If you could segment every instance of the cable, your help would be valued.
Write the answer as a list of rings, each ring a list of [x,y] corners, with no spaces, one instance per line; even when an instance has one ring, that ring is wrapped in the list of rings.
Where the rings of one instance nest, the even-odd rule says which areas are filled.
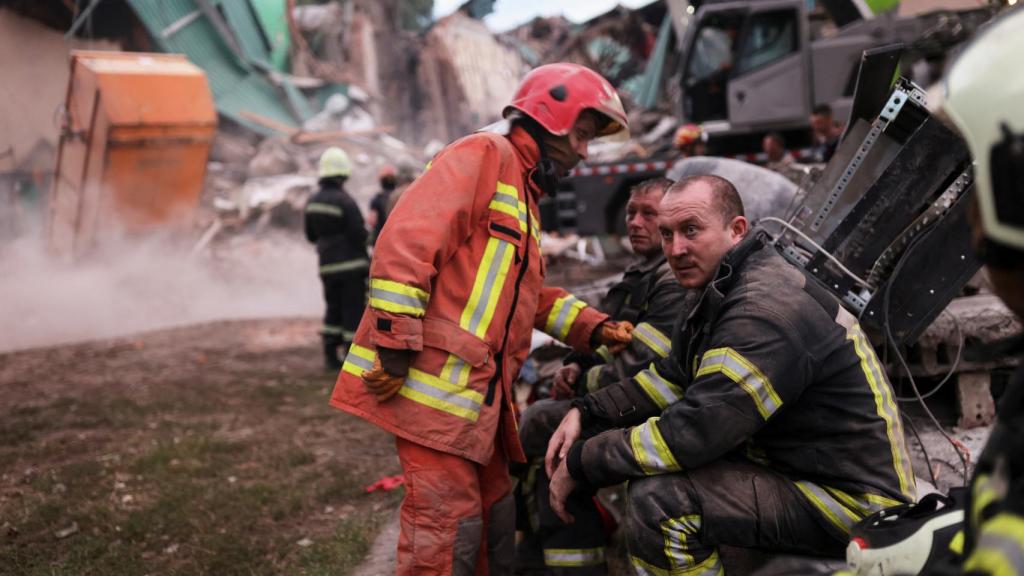
[[[922,452],[932,485],[938,490],[938,485],[937,478],[933,469],[929,455],[913,421],[913,418],[908,415],[905,420],[909,424],[911,431],[921,448]]]
[[[952,319],[957,330],[959,343],[955,360],[945,377],[932,389],[921,396],[922,400],[929,398],[938,392],[951,378],[955,374],[960,362],[965,345],[965,339],[959,322],[953,314],[950,314],[950,318]],[[900,402],[905,402],[916,401],[917,397],[901,397],[897,396],[896,400]],[[944,310],[943,313],[948,312]]]
[[[797,235],[811,245],[840,269],[844,273],[853,280],[862,286],[871,290],[873,286],[852,272],[830,253],[800,230],[788,222],[775,217],[766,216],[759,219],[759,222],[775,222]]]
[[[916,383],[907,363],[897,345],[892,335],[890,319],[890,301],[891,289],[909,256],[918,245],[934,231],[934,226],[928,228],[924,233],[912,240],[895,266],[884,291],[882,308],[883,312],[883,323],[887,344],[892,350],[906,374],[916,398],[933,424],[939,432],[953,448],[961,462],[963,469],[964,487],[969,483],[969,464],[955,442],[946,432],[926,404],[924,399],[917,387]],[[927,451],[922,442],[921,447],[923,452]]]

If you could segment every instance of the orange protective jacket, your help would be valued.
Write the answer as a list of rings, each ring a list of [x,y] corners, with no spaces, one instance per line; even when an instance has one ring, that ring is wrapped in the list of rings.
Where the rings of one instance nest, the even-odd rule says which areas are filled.
[[[402,196],[388,220],[377,243],[370,270],[370,299],[331,398],[331,404],[411,441],[483,464],[490,460],[499,424],[505,449],[512,460],[523,461],[510,389],[529,351],[534,326],[580,351],[588,351],[591,332],[608,317],[559,288],[543,287],[545,269],[541,252],[537,203],[541,193],[528,176],[539,157],[537,145],[523,129],[515,126],[508,136],[481,132],[463,138],[445,148]],[[376,346],[417,351],[407,379],[396,396],[380,404],[365,388],[360,376],[374,364]]]

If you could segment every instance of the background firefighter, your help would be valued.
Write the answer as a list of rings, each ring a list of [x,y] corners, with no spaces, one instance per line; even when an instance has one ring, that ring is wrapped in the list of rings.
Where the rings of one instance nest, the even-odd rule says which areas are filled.
[[[342,367],[337,348],[350,345],[366,304],[366,284],[369,266],[366,247],[367,233],[361,213],[357,205],[344,189],[345,182],[351,174],[351,163],[346,153],[339,148],[331,147],[324,151],[319,162],[319,175],[320,189],[306,204],[304,228],[307,239],[316,244],[319,258],[319,273],[323,287],[326,310],[321,331],[326,369],[336,371]]]
[[[619,325],[559,288],[544,287],[537,204],[542,192],[554,193],[558,179],[585,157],[590,139],[626,130],[627,120],[617,93],[607,81],[589,69],[568,63],[540,66],[525,77],[505,113],[504,129],[477,133],[458,140],[439,153],[427,170],[402,194],[378,240],[370,273],[370,300],[330,403],[393,432],[406,480],[398,554],[399,574],[509,574],[514,553],[514,512],[508,473],[508,459],[523,461],[509,389],[528,352],[534,326],[584,352],[600,344],[618,348],[628,343],[630,326]]]
[[[550,437],[570,407],[570,397],[583,395],[638,372],[651,362],[669,354],[671,328],[686,308],[689,291],[676,281],[662,251],[657,222],[659,202],[672,181],[662,178],[643,181],[632,189],[626,209],[626,225],[629,241],[638,260],[626,269],[622,281],[613,286],[598,307],[616,320],[634,323],[633,340],[627,348],[612,356],[605,347],[592,354],[571,353],[564,360],[564,364],[556,374],[553,388],[556,398],[541,400],[529,406],[522,418],[520,436],[529,464],[517,488],[517,509],[522,513],[516,522],[526,535],[517,548],[517,572],[542,569],[544,573],[601,574],[606,572],[604,527],[591,494],[578,494],[572,501],[573,514],[582,520],[573,526],[565,525],[551,509],[548,500],[548,480],[542,465]]]

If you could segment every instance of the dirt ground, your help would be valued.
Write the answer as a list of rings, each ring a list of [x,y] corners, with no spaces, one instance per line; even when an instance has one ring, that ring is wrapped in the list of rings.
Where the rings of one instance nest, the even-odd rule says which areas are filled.
[[[400,473],[392,442],[383,432],[326,405],[335,375],[323,372],[316,320],[285,319],[220,322],[84,344],[0,354],[0,574],[343,574],[352,570],[368,552],[377,533],[394,515],[403,491],[365,493],[363,488],[383,476]]]

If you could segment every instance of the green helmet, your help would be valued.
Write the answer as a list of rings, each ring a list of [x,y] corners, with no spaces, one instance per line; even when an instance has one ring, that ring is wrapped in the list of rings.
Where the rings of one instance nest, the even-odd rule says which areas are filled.
[[[319,178],[344,177],[350,177],[352,170],[351,162],[346,152],[340,148],[336,147],[330,147],[324,151],[319,160]]]
[[[974,160],[975,185],[983,228],[988,241],[1024,253],[1024,131],[1024,75],[1021,71],[1021,55],[1024,51],[1024,10],[1015,10],[1005,14],[979,33],[966,47],[951,67],[943,81],[941,109],[966,140]]]

